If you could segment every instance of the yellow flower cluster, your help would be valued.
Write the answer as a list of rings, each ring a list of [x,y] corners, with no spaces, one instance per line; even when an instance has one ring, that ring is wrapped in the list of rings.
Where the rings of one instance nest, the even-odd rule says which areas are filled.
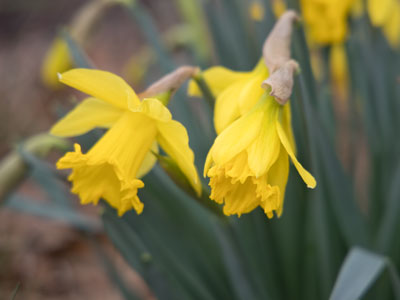
[[[348,18],[352,15],[356,16],[361,14],[363,10],[363,3],[359,0],[301,0],[301,6],[302,12],[307,28],[308,35],[310,42],[320,45],[324,45],[342,43],[345,39],[348,29]],[[400,3],[396,0],[368,0],[366,3],[369,17],[373,26],[380,27],[388,40],[393,47],[397,47],[400,42]]]
[[[291,123],[291,109],[288,101],[293,85],[293,73],[298,64],[290,58],[289,43],[293,21],[298,17],[292,10],[283,15],[264,45],[263,58],[250,72],[237,72],[218,66],[204,71],[202,76],[216,98],[214,113],[214,124],[218,135],[208,154],[204,169],[204,176],[210,178],[211,193],[210,198],[219,204],[224,204],[223,211],[226,215],[240,215],[261,207],[269,218],[282,215],[285,191],[289,173],[289,157],[308,188],[317,186],[314,177],[302,167],[296,157],[296,148]],[[80,145],[76,144],[73,152],[66,153],[57,163],[58,169],[73,169],[68,179],[72,182],[72,192],[79,195],[82,204],[97,203],[102,198],[118,211],[119,216],[134,208],[139,215],[144,208],[137,191],[145,185],[140,178],[150,171],[156,162],[159,145],[187,179],[199,197],[202,189],[194,163],[194,155],[188,144],[188,136],[185,128],[178,122],[173,120],[170,111],[157,98],[144,98],[148,95],[170,94],[188,78],[196,74],[197,68],[188,66],[180,68],[155,83],[140,95],[141,99],[123,79],[108,72],[86,69],[74,69],[59,75],[59,81],[91,96],[86,99],[50,129],[52,134],[63,137],[79,135],[97,127],[109,129],[86,154],[82,153]],[[200,95],[200,90],[195,81],[190,81],[188,95]]]

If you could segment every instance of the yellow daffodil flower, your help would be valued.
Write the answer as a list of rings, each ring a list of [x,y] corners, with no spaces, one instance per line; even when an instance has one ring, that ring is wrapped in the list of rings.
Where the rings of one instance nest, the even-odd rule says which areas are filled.
[[[258,22],[263,20],[265,15],[265,9],[263,5],[257,0],[256,0],[252,2],[251,3],[249,7],[249,15],[251,19]]]
[[[384,24],[382,29],[391,46],[394,48],[398,48],[400,43],[400,3],[396,2],[391,13],[388,18],[387,22]]]
[[[202,73],[203,77],[210,88],[213,94],[217,97],[214,110],[214,123],[216,131],[219,134],[229,125],[235,120],[250,110],[257,102],[264,91],[261,87],[262,82],[268,75],[268,71],[262,58],[251,72],[236,72],[220,66],[212,67]],[[201,93],[195,82],[193,80],[189,83],[188,94],[192,96],[199,96]]]
[[[108,7],[115,4],[121,4],[129,0],[93,0],[84,4],[73,17],[68,28],[69,36],[79,45],[83,45],[89,35],[89,33],[97,21],[101,17]],[[54,40],[48,50],[44,58],[41,73],[43,83],[52,88],[56,88],[61,87],[56,74],[66,71],[72,67],[74,63],[70,54],[67,43],[59,34]]]
[[[367,6],[368,12],[372,25],[382,28],[383,32],[390,43],[393,47],[398,47],[400,40],[400,3],[395,0],[385,0],[381,1],[375,0],[367,0]]]
[[[204,176],[210,177],[210,185],[212,189],[210,198],[220,204],[224,204],[224,214],[229,215],[235,214],[240,215],[251,211],[260,205],[268,217],[272,218],[275,212],[279,217],[282,213],[284,196],[289,170],[289,156],[308,187],[313,188],[317,185],[312,175],[303,168],[296,158],[295,153],[295,145],[291,125],[291,115],[289,102],[282,106],[276,102],[274,98],[265,93],[256,105],[249,111],[226,128],[216,139],[207,157],[204,172]]]
[[[62,72],[71,68],[72,64],[72,60],[70,56],[67,44],[64,40],[59,37],[57,37],[53,42],[48,51],[45,57],[41,71],[42,79],[45,84],[50,87],[55,88],[59,85],[56,74],[59,72]]]
[[[227,215],[248,213],[260,205],[269,218],[282,214],[284,195],[289,172],[289,156],[308,187],[313,188],[317,185],[314,177],[301,166],[295,155],[295,144],[291,124],[291,114],[290,105],[288,101],[293,87],[293,76],[298,68],[297,62],[290,58],[290,41],[293,23],[298,19],[297,14],[293,11],[288,11],[280,17],[263,45],[263,58],[251,72],[235,72],[222,67],[212,67],[201,74],[212,92],[216,97],[214,121],[218,135],[207,156],[203,175],[210,178],[211,193],[210,198],[220,204],[224,204],[223,212]],[[194,82],[190,82],[188,91],[189,95],[199,95],[200,91]]]
[[[344,44],[340,44],[331,46],[330,60],[331,74],[332,82],[335,88],[334,92],[337,94],[339,100],[345,100],[347,96],[349,79],[348,68],[348,63],[347,59],[346,50]]]
[[[272,8],[274,15],[278,18],[284,14],[287,9],[285,2],[286,1],[280,0],[272,0]]]
[[[308,34],[311,42],[320,45],[324,45],[341,42],[345,39],[347,32],[347,19],[351,11],[352,6],[355,1],[353,0],[342,0],[338,1],[334,0],[301,0],[302,13],[305,21]]]
[[[171,113],[160,101],[154,98],[147,98],[141,101],[129,85],[119,77],[108,72],[88,69],[74,69],[59,75],[61,82],[92,96],[86,99],[50,129],[53,135],[65,137],[79,135],[84,133],[96,127],[110,128],[104,135],[86,154],[82,154],[80,145],[75,144],[75,151],[66,153],[57,163],[57,169],[73,169],[69,179],[73,183],[72,192],[79,195],[82,204],[92,203],[97,204],[100,198],[104,198],[111,206],[117,209],[120,216],[133,207],[139,215],[143,209],[143,204],[137,196],[137,190],[145,185],[139,178],[149,172],[156,162],[156,158],[151,152],[157,152],[158,144],[174,160],[190,182],[197,194],[201,194],[201,186],[194,163],[194,155],[188,144],[188,136],[185,128],[179,122],[172,120]]]

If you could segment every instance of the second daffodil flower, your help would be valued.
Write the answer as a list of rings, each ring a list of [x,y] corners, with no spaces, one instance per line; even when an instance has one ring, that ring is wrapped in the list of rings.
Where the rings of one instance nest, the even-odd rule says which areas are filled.
[[[295,153],[296,149],[291,124],[291,112],[288,100],[293,86],[293,74],[298,67],[297,63],[290,58],[290,40],[293,22],[297,19],[297,15],[292,11],[287,11],[278,21],[264,45],[263,52],[263,59],[252,72],[244,73],[230,71],[223,68],[214,68],[204,75],[213,92],[217,95],[214,120],[218,136],[210,150],[205,164],[204,175],[210,178],[211,193],[210,198],[220,204],[224,204],[223,212],[227,215],[248,213],[260,205],[269,218],[282,213],[284,196],[289,173],[289,156],[302,178],[309,188],[313,188],[317,185],[314,177],[304,169],[297,159]],[[190,94],[198,93],[193,82],[189,89]],[[221,78],[216,76],[218,72],[226,75]],[[268,89],[269,93],[261,87]]]
[[[209,152],[204,169],[204,175],[210,177],[210,185],[212,190],[210,198],[220,204],[225,203],[224,212],[227,215],[248,213],[260,205],[268,217],[273,217],[273,211],[280,217],[283,207],[284,195],[289,172],[289,156],[308,187],[313,188],[317,185],[312,175],[305,170],[298,161],[295,155],[295,147],[291,125],[290,107],[276,102],[274,98],[265,93],[253,109],[233,123],[218,136]]]
[[[172,120],[171,113],[160,101],[154,98],[145,98],[142,102],[128,84],[118,76],[104,71],[85,69],[74,69],[59,75],[61,82],[92,96],[86,99],[62,119],[51,129],[51,133],[57,136],[72,136],[82,134],[96,127],[110,128],[98,142],[85,154],[81,153],[81,148],[77,143],[73,152],[68,152],[57,163],[57,169],[73,169],[68,179],[72,182],[72,192],[79,195],[82,204],[92,203],[97,204],[100,198],[104,199],[122,215],[128,210],[135,209],[139,215],[143,209],[143,205],[136,192],[145,185],[140,178],[151,170],[157,160],[153,153],[158,151],[158,144],[175,161],[182,172],[188,179],[196,193],[201,194],[201,186],[194,163],[194,155],[188,144],[188,136],[185,128],[179,122]]]

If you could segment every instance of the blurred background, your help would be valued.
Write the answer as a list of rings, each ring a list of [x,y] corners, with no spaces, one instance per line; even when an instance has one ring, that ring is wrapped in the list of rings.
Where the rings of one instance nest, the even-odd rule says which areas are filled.
[[[329,299],[357,299],[400,299],[400,281],[397,272],[400,265],[400,221],[400,145],[397,129],[400,125],[399,81],[400,3],[396,0],[199,0],[35,0],[0,0],[0,299],[101,299]],[[292,44],[293,56],[300,64],[301,72],[296,78],[292,100],[293,122],[299,160],[317,178],[318,186],[314,191],[307,190],[292,165],[286,195],[283,218],[268,220],[259,209],[239,218],[219,219],[178,188],[158,165],[143,179],[147,187],[138,193],[145,204],[144,214],[138,216],[132,212],[119,219],[108,205],[81,206],[66,182],[66,173],[55,171],[54,162],[71,147],[70,141],[55,139],[42,134],[81,100],[83,95],[58,83],[56,74],[74,67],[92,67],[112,72],[122,77],[138,92],[178,66],[189,64],[205,68],[221,65],[237,71],[250,71],[260,59],[262,45],[276,20],[288,7],[301,11],[302,21],[295,26]],[[198,170],[202,172],[206,155],[215,137],[212,120],[212,108],[204,99],[187,97],[185,85],[172,99],[169,106],[175,119],[183,123],[188,131]],[[86,151],[102,135],[103,131],[95,130],[74,139]],[[356,289],[358,297],[343,296]],[[361,252],[353,247],[361,247],[371,252]]]

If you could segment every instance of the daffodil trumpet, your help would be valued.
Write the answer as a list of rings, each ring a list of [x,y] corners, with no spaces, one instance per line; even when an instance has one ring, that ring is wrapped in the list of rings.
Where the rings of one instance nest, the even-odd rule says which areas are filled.
[[[199,196],[201,192],[201,185],[194,163],[194,155],[188,144],[188,135],[183,125],[173,119],[168,109],[157,98],[145,98],[141,100],[127,83],[118,76],[105,71],[84,69],[74,69],[59,75],[60,81],[91,96],[83,101],[68,114],[52,127],[51,133],[57,136],[66,137],[80,135],[96,127],[109,129],[86,154],[82,153],[80,145],[75,144],[73,152],[66,153],[57,163],[57,169],[73,169],[68,179],[72,182],[72,192],[78,195],[82,204],[97,203],[102,198],[118,211],[120,216],[129,210],[134,209],[139,214],[143,211],[143,205],[137,194],[138,189],[143,188],[144,184],[140,178],[149,172],[157,161],[156,156],[152,153],[157,153],[159,146],[172,158]],[[164,92],[158,88],[157,92]]]

